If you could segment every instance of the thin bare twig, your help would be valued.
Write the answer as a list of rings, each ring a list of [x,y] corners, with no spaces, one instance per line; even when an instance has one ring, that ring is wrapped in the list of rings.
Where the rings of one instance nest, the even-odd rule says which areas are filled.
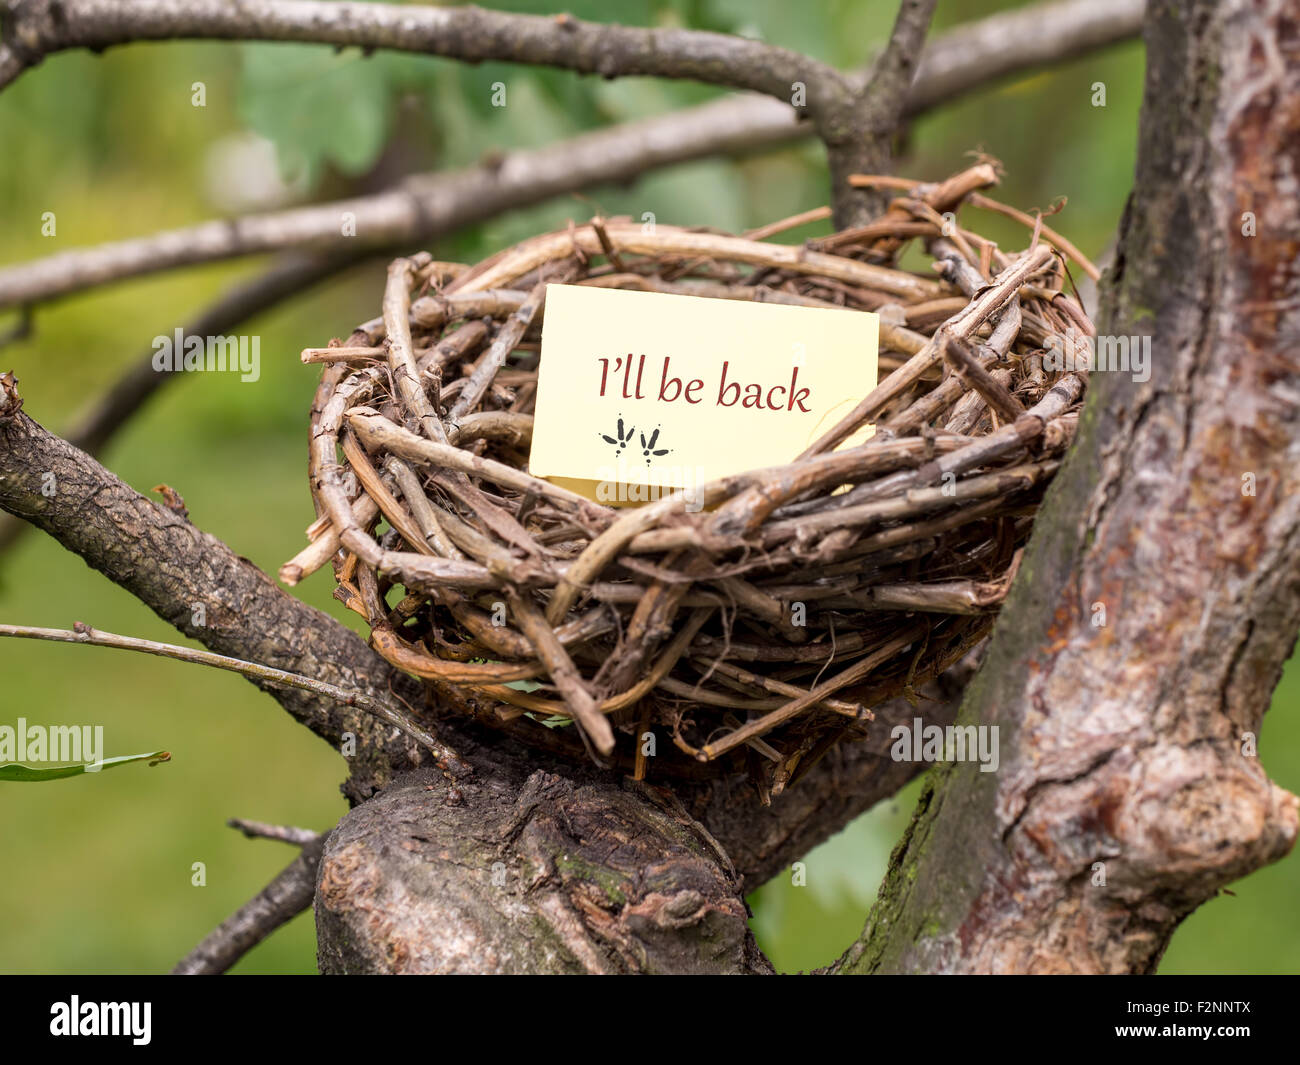
[[[255,838],[272,839],[302,847],[318,840],[321,834],[314,831],[293,826],[284,826],[240,818],[229,818],[227,822],[227,826],[238,830],[250,839]]]
[[[300,844],[302,852],[258,894],[208,935],[172,969],[172,975],[216,975],[224,973],[253,948],[278,928],[311,906],[325,837],[302,829],[286,830],[305,834],[302,839],[285,840]]]
[[[1023,407],[1006,386],[997,381],[980,363],[962,341],[954,337],[948,337],[945,344],[944,355],[956,374],[968,387],[972,388],[1006,421],[1014,422],[1025,412]]]
[[[78,621],[73,631],[18,625],[0,624],[0,636],[102,646],[144,653],[231,671],[270,684],[298,689],[331,699],[344,706],[355,707],[379,718],[414,739],[437,757],[456,767],[468,769],[455,753],[437,740],[430,731],[406,714],[363,692],[347,689],[306,676],[205,651],[96,630]]]

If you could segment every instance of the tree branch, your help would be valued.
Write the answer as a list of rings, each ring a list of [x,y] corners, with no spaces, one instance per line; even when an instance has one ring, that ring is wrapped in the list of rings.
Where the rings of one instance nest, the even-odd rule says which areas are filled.
[[[286,840],[301,847],[301,853],[258,894],[208,935],[173,968],[172,975],[216,975],[224,973],[249,951],[281,926],[312,905],[325,836],[302,829],[281,827],[274,837],[261,829],[277,830],[277,826],[231,821],[232,827],[240,827],[248,835],[259,835]],[[257,831],[250,833],[245,825],[253,826]]]
[[[985,84],[1072,59],[1136,36],[1142,25],[1144,0],[1061,0],[1014,9],[962,24],[934,39],[924,52],[907,100],[907,113],[913,116],[967,93],[973,84]]]
[[[226,826],[239,830],[249,839],[272,839],[292,844],[300,847],[322,838],[322,834],[293,826],[276,825],[247,819],[229,818]]]
[[[867,223],[885,208],[885,190],[855,187],[847,180],[851,173],[880,173],[888,169],[892,139],[898,131],[937,0],[902,0],[889,41],[862,88],[839,99],[837,111],[818,127],[827,147],[836,228],[845,229]]]
[[[447,173],[412,176],[391,190],[375,195],[197,225],[65,252],[0,269],[0,309],[41,302],[97,286],[184,266],[297,247],[337,250],[341,243],[359,252],[433,237],[514,209],[598,184],[630,180],[647,171],[713,155],[735,154],[785,143],[813,132],[791,107],[767,98],[737,95],[674,113],[588,133],[547,147],[512,152],[499,162]],[[939,37],[926,51],[903,112],[909,117],[1008,74],[1060,61],[1135,35],[1140,22],[1143,0],[1064,0],[977,22]],[[344,214],[352,216],[356,237],[342,237]],[[980,30],[991,21],[996,32]],[[857,165],[846,159],[847,174]]]
[[[1187,4],[1152,3],[1147,22],[1148,65],[1136,178],[1115,266],[1104,281],[1099,336],[1139,352],[1147,334],[1146,380],[1134,362],[1093,374],[1078,440],[1036,520],[1021,571],[998,621],[985,665],[969,692],[958,723],[1001,728],[1001,773],[985,774],[970,762],[949,766],[930,781],[861,939],[838,966],[842,971],[1004,971],[1151,972],[1181,919],[1232,881],[1288,853],[1297,835],[1297,798],[1270,782],[1255,754],[1261,721],[1300,626],[1300,406],[1280,383],[1300,376],[1300,290],[1293,259],[1300,236],[1300,201],[1286,193],[1300,114],[1275,102],[1300,97],[1300,67],[1282,58],[1293,33],[1293,6],[1280,0],[1197,0]]]
[[[350,690],[295,673],[236,658],[169,644],[96,630],[78,621],[75,631],[16,625],[0,624],[0,638],[18,638],[91,645],[134,651],[235,672],[272,688],[285,688],[313,694],[347,707],[356,707],[401,731],[449,766],[464,771],[469,770],[455,753],[436,739],[429,730],[395,707],[362,691]]]
[[[805,81],[813,93],[833,93],[843,75],[808,56],[744,37],[679,28],[655,29],[579,21],[567,15],[552,17],[516,14],[477,8],[327,2],[316,0],[154,0],[5,0],[0,6],[5,18],[3,44],[22,67],[0,59],[0,87],[50,54],[79,46],[97,51],[130,42],[187,39],[250,40],[317,43],[418,53],[476,62],[492,60],[547,66],[610,78],[637,75],[686,79],[789,99],[793,82]]]
[[[0,508],[30,521],[131,593],[175,627],[217,653],[258,662],[385,700],[395,691],[414,704],[424,701],[419,685],[389,665],[342,624],[284,593],[260,570],[178,514],[139,495],[88,456],[44,430],[24,413],[11,375],[0,375]],[[356,798],[391,777],[392,767],[418,764],[417,746],[366,714],[325,696],[253,681],[276,698],[293,717],[337,748],[349,734],[357,741],[350,788]]]
[[[867,82],[867,88],[876,98],[871,102],[884,113],[882,129],[893,130],[901,117],[918,65],[937,0],[901,0],[889,41],[884,51],[873,66]]]
[[[726,130],[732,119],[743,118],[754,99],[737,96],[662,118],[645,120],[590,133],[540,148],[510,152],[504,159],[454,171],[411,176],[383,193],[226,220],[215,220],[157,234],[63,252],[0,271],[0,308],[42,301],[111,282],[179,267],[296,247],[336,253],[347,248],[356,256],[375,249],[433,237],[594,184],[631,180],[644,171],[710,154],[724,154],[769,142],[773,135],[788,136],[785,125],[794,126],[792,113],[764,99],[757,102],[774,107],[783,119],[777,128]],[[343,236],[345,220],[355,235]]]

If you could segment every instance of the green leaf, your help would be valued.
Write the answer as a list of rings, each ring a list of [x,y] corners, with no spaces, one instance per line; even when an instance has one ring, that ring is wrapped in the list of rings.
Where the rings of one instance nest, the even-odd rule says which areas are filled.
[[[38,782],[94,773],[129,763],[147,760],[153,765],[169,761],[172,756],[167,750],[148,753],[104,759],[98,763],[80,764],[45,768],[38,768],[16,763],[8,764],[0,764],[0,781],[27,782]]]

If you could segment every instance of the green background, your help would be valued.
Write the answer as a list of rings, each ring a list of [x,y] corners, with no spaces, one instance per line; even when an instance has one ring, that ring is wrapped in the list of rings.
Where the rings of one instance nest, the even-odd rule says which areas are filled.
[[[640,79],[611,82],[495,64],[469,68],[438,60],[296,46],[177,43],[54,56],[0,95],[0,261],[11,263],[216,217],[258,168],[231,162],[230,138],[255,133],[274,142],[290,201],[372,192],[408,172],[467,165],[491,150],[536,145],[626,118],[655,114],[717,95],[701,86]],[[0,642],[0,723],[103,724],[108,755],[169,748],[173,762],[39,785],[0,784],[0,972],[163,972],[293,857],[284,845],[246,839],[223,826],[230,815],[326,829],[344,813],[342,759],[237,676],[100,648]],[[231,374],[188,374],[166,387],[111,445],[104,461],[141,492],[166,482],[184,495],[193,520],[270,573],[300,548],[313,513],[306,482],[306,416],[316,377],[296,356],[377,313],[384,271],[373,262],[233,330],[261,336],[262,376],[252,385]],[[1141,45],[1131,43],[982,91],[916,122],[901,139],[899,172],[929,180],[949,175],[983,150],[1007,165],[1000,198],[1027,209],[1069,197],[1058,226],[1094,257],[1110,242],[1132,179],[1143,64]],[[0,368],[17,372],[28,412],[53,430],[65,429],[126,367],[259,264],[245,260],[116,285],[39,309],[32,337],[0,350]],[[739,230],[825,203],[827,176],[821,149],[811,142],[742,159],[696,162],[510,215],[434,243],[435,257],[472,262],[520,238],[601,212]],[[753,894],[754,931],[777,966],[790,971],[829,963],[857,934],[916,795],[916,783],[805,857],[807,886],[779,877]],[[565,3],[576,16],[641,24],[676,24],[755,34],[845,68],[865,63],[886,35],[894,4],[725,0],[607,3]],[[1293,854],[1201,908],[1176,934],[1161,972],[1295,972],[1300,942],[1300,860]],[[0,621],[62,627],[79,620],[113,631],[177,642],[168,625],[41,533],[30,534],[0,559]],[[1299,681],[1293,667],[1284,678],[1260,743],[1263,763],[1280,785],[1300,791]],[[314,928],[305,914],[243,959],[235,972],[314,972]],[[1015,4],[944,2],[936,29]],[[297,594],[342,618],[326,574],[316,574]],[[1026,239],[1014,225],[982,214],[974,224],[1012,250]],[[491,85],[506,83],[507,107],[490,106]],[[57,236],[40,235],[45,211],[56,213]],[[205,863],[206,886],[191,886],[193,862]],[[191,105],[193,83],[205,83],[206,107]],[[824,225],[790,233],[792,241],[826,232]],[[1093,106],[1095,82],[1106,85],[1106,106]],[[550,13],[549,4],[494,5]]]

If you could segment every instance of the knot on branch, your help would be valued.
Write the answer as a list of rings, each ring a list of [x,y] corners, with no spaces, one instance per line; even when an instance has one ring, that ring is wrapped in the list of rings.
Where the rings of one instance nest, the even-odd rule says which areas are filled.
[[[474,784],[465,785],[472,802],[448,803],[446,786],[434,773],[415,773],[348,815],[327,839],[318,885],[317,912],[321,970],[359,972],[749,972],[765,968],[749,931],[739,878],[718,845],[672,799],[646,788],[618,790],[540,771],[531,775],[516,794]]]

